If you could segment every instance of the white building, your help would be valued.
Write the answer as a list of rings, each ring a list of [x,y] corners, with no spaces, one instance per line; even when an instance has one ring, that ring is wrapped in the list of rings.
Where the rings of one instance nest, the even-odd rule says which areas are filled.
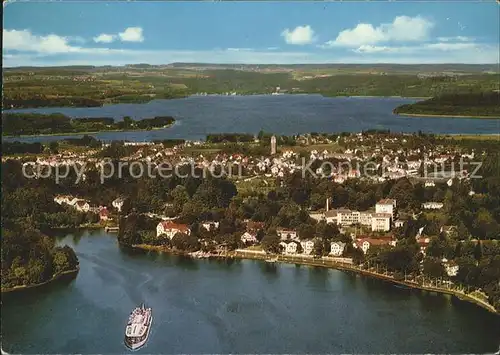
[[[112,202],[112,206],[118,210],[120,213],[121,211],[121,209],[124,203],[124,199],[122,198],[118,198],[113,201]]]
[[[343,253],[345,248],[346,244],[342,242],[331,242],[330,246],[331,246],[330,254],[334,256],[342,256]]]
[[[282,241],[293,240],[297,240],[298,238],[297,233],[295,230],[281,229],[277,229],[276,231],[278,235]]]
[[[75,208],[79,211],[83,212],[87,212],[90,210],[90,206],[89,203],[84,200],[78,200],[75,205]]]
[[[425,209],[440,209],[444,207],[443,203],[435,202],[426,202],[422,204],[422,207]]]
[[[317,221],[318,222],[319,222],[325,219],[324,215],[323,213],[313,212],[309,214],[310,218],[311,218]]]
[[[310,240],[306,240],[308,241],[301,241],[300,243],[302,247],[303,253],[303,254],[310,255],[314,249],[314,241]]]
[[[251,233],[247,232],[245,232],[240,238],[243,243],[257,243],[257,241],[256,234]]]
[[[167,235],[169,239],[172,239],[176,233],[182,233],[187,234],[189,235],[191,231],[190,230],[188,226],[184,224],[178,224],[171,221],[163,221],[158,223],[156,230],[157,230],[157,236],[159,236],[163,234]]]
[[[376,213],[380,213],[389,214],[393,217],[394,217],[396,208],[396,200],[392,199],[383,199],[376,203],[375,210]]]
[[[388,213],[376,213],[372,215],[372,223],[371,227],[372,231],[388,231],[390,230],[391,222],[392,215]]]
[[[219,222],[211,221],[207,221],[200,224],[205,230],[209,231],[217,229],[219,226]]]

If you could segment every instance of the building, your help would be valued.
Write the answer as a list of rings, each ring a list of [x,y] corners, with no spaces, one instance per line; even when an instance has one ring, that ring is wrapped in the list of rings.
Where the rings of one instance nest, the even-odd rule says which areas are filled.
[[[416,237],[417,244],[418,244],[420,248],[420,251],[425,257],[426,253],[426,249],[430,242],[430,238],[426,237],[418,237],[417,239]]]
[[[394,224],[396,228],[400,228],[404,226],[405,221],[400,219],[399,219],[395,221]]]
[[[326,219],[323,213],[313,212],[309,214],[310,218],[311,218],[319,222]]]
[[[271,138],[271,155],[275,155],[277,152],[277,141],[275,136],[273,135]]]
[[[297,252],[297,242],[293,241],[289,242],[284,244],[286,244],[285,251],[286,254],[296,254]]]
[[[330,211],[326,211],[323,216],[324,216],[324,220],[328,223],[331,223],[338,224],[337,210],[330,210]]]
[[[281,229],[277,229],[276,231],[278,235],[282,241],[293,240],[297,240],[298,238],[297,233],[295,230]]]
[[[90,207],[89,203],[84,200],[78,200],[75,205],[75,207],[78,211],[83,212],[89,212],[90,208]]]
[[[382,246],[386,245],[389,246],[393,246],[395,245],[395,241],[390,238],[372,238],[366,237],[368,238],[358,238],[353,244],[354,248],[359,248],[364,252],[362,253],[366,254],[370,247],[373,246]]]
[[[359,223],[362,225],[371,226],[372,224],[372,212],[366,211],[361,211],[363,212],[359,212]]]
[[[392,199],[383,199],[376,203],[375,210],[375,212],[378,213],[390,214],[392,218],[395,216],[396,208],[396,200]]]
[[[118,210],[120,213],[121,211],[121,209],[124,203],[124,199],[120,197],[112,201],[112,206]]]
[[[106,207],[101,207],[99,211],[99,215],[100,221],[107,221],[109,218],[109,212]]]
[[[159,236],[163,234],[168,236],[170,240],[171,239],[172,239],[175,234],[178,233],[190,234],[190,230],[188,226],[184,224],[178,224],[171,221],[163,221],[158,223],[156,230],[157,230],[157,236]]]
[[[388,213],[374,213],[372,216],[372,222],[371,227],[372,231],[389,231],[391,226],[391,221],[392,215]]]
[[[257,237],[256,239],[256,234],[251,233],[247,232],[246,232],[241,236],[240,240],[244,243],[247,244],[253,244],[258,242]]]
[[[435,202],[426,202],[422,204],[422,208],[427,209],[440,209],[444,207],[443,203]]]
[[[211,221],[207,221],[202,223],[201,222],[201,226],[207,231],[209,231],[216,230],[219,226],[219,222]]]
[[[302,247],[302,253],[308,255],[309,255],[313,252],[314,248],[314,244],[315,244],[313,240],[309,240],[305,241],[301,241],[300,243]]]
[[[331,246],[330,255],[335,256],[342,256],[343,253],[345,248],[346,244],[342,242],[331,242],[330,245]]]
[[[445,258],[443,258],[442,261],[443,265],[448,276],[452,277],[457,275],[459,270],[459,267],[457,263],[453,261],[449,261]]]

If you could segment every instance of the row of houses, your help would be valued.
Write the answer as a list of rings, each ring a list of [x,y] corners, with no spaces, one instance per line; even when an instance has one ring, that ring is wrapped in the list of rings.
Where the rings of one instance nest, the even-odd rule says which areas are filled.
[[[83,199],[79,198],[69,195],[58,195],[54,197],[54,202],[60,205],[65,205],[74,208],[78,211],[83,212],[90,212],[99,214],[100,221],[106,221],[110,218],[109,216],[109,212],[106,206],[91,206],[89,202]]]

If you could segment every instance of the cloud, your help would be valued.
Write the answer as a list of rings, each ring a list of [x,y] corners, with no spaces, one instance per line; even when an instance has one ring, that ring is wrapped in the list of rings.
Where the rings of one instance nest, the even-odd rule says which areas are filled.
[[[465,42],[474,41],[474,39],[473,37],[461,36],[452,36],[450,37],[438,37],[437,40],[441,42],[451,42],[458,41]]]
[[[3,50],[10,50],[34,52],[47,53],[57,53],[76,52],[81,48],[70,45],[71,38],[60,36],[53,34],[42,36],[33,35],[29,30],[26,29],[22,30],[3,30]]]
[[[94,42],[99,43],[110,43],[114,41],[117,37],[115,35],[105,34],[101,34],[93,38]]]
[[[397,16],[392,23],[382,24],[376,27],[371,24],[365,23],[360,23],[354,28],[341,31],[337,36],[335,40],[331,40],[322,45],[323,48],[328,48],[336,46],[357,47],[364,45],[374,45],[379,43],[392,42],[422,41],[427,39],[431,30],[435,26],[432,22],[420,16],[413,17],[403,16]]]
[[[127,27],[124,32],[120,32],[118,35],[121,40],[121,41],[130,42],[143,42],[144,40],[143,33],[143,29],[140,27]]]
[[[250,48],[227,48],[227,51],[232,51],[236,52],[245,51],[251,51],[254,49]]]
[[[281,34],[284,38],[286,43],[296,45],[303,45],[312,43],[315,41],[313,29],[308,25],[303,26],[298,26],[291,31],[287,27]]]

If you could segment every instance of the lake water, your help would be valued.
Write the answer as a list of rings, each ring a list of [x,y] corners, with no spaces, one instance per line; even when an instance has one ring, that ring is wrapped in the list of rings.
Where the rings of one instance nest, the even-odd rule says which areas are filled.
[[[15,110],[11,112],[29,112],[50,113],[59,112],[72,117],[113,117],[121,119],[124,115],[138,119],[162,115],[171,115],[177,120],[174,126],[162,130],[135,132],[105,132],[92,135],[102,140],[119,140],[146,141],[171,138],[192,139],[204,139],[207,134],[227,132],[256,133],[262,129],[267,132],[288,135],[313,132],[357,132],[370,129],[388,129],[395,132],[415,132],[420,131],[434,133],[500,133],[500,120],[408,117],[393,115],[392,110],[399,105],[415,102],[415,100],[400,98],[390,98],[324,97],[320,95],[257,95],[253,96],[237,96],[189,97],[184,99],[164,100],[155,100],[145,104],[121,104],[92,108],[48,108]],[[16,138],[9,138],[9,140],[36,141],[59,140],[65,135],[55,136]]]
[[[499,344],[500,318],[474,305],[443,295],[433,295],[416,290],[402,289],[385,282],[335,270],[283,264],[271,265],[264,262],[247,260],[225,261],[193,260],[165,254],[123,250],[118,247],[115,237],[98,230],[65,236],[60,242],[74,247],[80,260],[81,271],[75,280],[54,284],[22,294],[4,296],[2,302],[2,347],[9,353],[37,354],[91,353],[108,354],[129,353],[123,344],[125,326],[130,310],[143,301],[153,308],[153,327],[147,345],[138,352],[145,354],[168,353],[484,353],[497,351]]]

